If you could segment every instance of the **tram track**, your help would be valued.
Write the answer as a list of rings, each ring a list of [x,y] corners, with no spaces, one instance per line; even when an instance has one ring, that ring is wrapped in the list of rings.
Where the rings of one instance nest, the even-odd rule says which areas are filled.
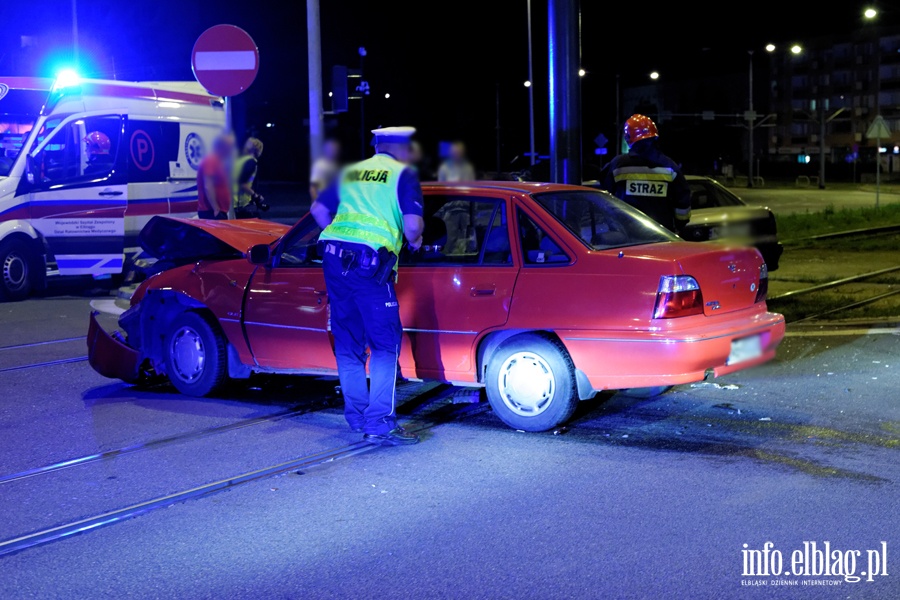
[[[796,290],[789,291],[769,298],[768,302],[772,307],[777,309],[779,305],[798,298],[818,293],[827,292],[848,285],[864,282],[900,271],[900,266],[893,266],[848,277],[842,278]],[[790,319],[790,323],[804,322],[850,310],[880,301],[893,296],[900,294],[900,289],[892,289],[874,295],[814,313],[805,315],[798,319]]]
[[[248,483],[286,473],[323,465],[375,450],[380,447],[361,440],[356,442],[331,448],[308,454],[283,462],[140,502],[90,517],[23,534],[0,542],[0,556],[4,556],[118,523],[143,515],[157,509],[169,507],[179,503],[202,498]],[[442,406],[428,413],[423,420],[415,421],[408,431],[419,433],[432,429],[440,425],[461,420],[465,418],[486,412],[490,409],[486,402],[460,409],[453,405]],[[425,394],[435,394],[433,390]]]

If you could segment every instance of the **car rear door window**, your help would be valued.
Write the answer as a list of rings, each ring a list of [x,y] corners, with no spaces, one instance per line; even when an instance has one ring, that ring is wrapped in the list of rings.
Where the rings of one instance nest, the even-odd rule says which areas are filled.
[[[505,201],[479,197],[428,194],[424,198],[424,212],[425,228],[422,248],[414,252],[405,247],[401,254],[401,265],[415,266],[440,264],[453,265],[511,265],[512,261]]]
[[[557,265],[569,264],[571,262],[569,256],[551,236],[524,211],[518,209],[517,214],[518,227],[522,250],[523,264],[532,266]]]

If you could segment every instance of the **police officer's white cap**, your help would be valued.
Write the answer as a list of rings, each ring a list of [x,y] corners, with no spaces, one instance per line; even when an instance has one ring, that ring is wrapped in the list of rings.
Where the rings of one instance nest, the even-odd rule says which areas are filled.
[[[416,133],[416,128],[408,126],[397,126],[395,127],[385,127],[372,130],[374,136],[373,145],[389,143],[409,143],[411,136]]]

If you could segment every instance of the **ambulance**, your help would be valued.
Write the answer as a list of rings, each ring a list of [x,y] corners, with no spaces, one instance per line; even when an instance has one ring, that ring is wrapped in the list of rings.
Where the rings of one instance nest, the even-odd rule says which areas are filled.
[[[153,215],[196,216],[197,203],[196,173],[201,160],[225,125],[224,99],[209,95],[197,82],[129,82],[81,79],[69,73],[54,80],[27,78],[0,77],[0,300],[19,300],[46,286],[47,275],[94,275],[121,274],[128,260],[140,252],[136,236]]]

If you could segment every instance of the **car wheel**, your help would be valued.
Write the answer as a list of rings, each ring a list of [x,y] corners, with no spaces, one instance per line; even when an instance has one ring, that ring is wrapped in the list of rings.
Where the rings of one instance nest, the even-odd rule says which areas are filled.
[[[494,412],[501,420],[512,428],[528,431],[546,431],[563,423],[571,417],[578,401],[575,387],[574,366],[564,347],[558,341],[536,334],[520,334],[502,343],[490,357],[486,373],[486,386],[488,398]]]
[[[619,392],[630,397],[642,399],[648,399],[656,397],[665,393],[670,390],[674,386],[652,386],[654,387],[634,388],[622,390]]]
[[[11,301],[23,300],[30,295],[33,285],[33,271],[37,262],[31,249],[24,242],[13,239],[0,243],[0,299]]]
[[[199,397],[209,395],[221,386],[227,378],[227,354],[224,336],[212,320],[197,312],[184,312],[173,320],[165,345],[165,361],[167,374],[172,384],[183,394]]]

